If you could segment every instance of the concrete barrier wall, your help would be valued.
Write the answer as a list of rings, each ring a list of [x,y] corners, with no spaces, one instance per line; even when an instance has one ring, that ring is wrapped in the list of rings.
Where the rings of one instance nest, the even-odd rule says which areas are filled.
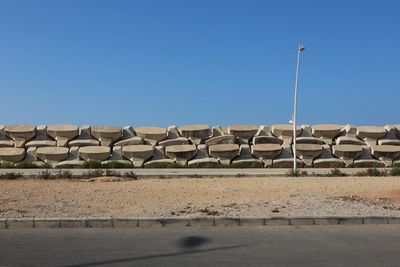
[[[196,167],[262,167],[291,168],[293,163],[293,130],[291,125],[256,126],[252,125],[234,125],[226,127],[203,125],[171,126],[167,128],[153,127],[129,127],[101,126],[51,125],[47,126],[19,125],[0,126],[0,162],[3,166],[33,164],[40,166],[46,164],[56,167],[80,168],[88,161],[98,161],[104,164],[116,163],[137,168],[148,167],[161,167],[181,165]],[[322,168],[358,167],[388,167],[400,162],[400,125],[388,125],[383,127],[322,124],[313,126],[303,125],[296,128],[297,153],[299,166]]]

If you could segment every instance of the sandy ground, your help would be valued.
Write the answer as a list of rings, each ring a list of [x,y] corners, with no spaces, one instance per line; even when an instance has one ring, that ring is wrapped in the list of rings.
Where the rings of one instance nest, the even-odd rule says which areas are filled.
[[[109,181],[103,178],[90,181],[66,180],[0,180],[0,217],[30,217],[109,216],[203,216],[207,215],[228,216],[367,216],[381,216],[385,215],[400,216],[400,177],[264,177],[241,177],[239,178],[206,178],[152,179],[121,181]]]

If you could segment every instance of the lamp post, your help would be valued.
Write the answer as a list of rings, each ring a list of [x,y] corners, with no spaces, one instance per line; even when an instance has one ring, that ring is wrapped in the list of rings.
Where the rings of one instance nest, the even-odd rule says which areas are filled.
[[[299,44],[297,58],[296,77],[295,81],[294,100],[294,108],[292,121],[293,125],[293,170],[295,174],[297,171],[297,160],[296,151],[296,127],[297,99],[298,82],[299,76],[299,72],[300,54],[305,50],[305,46],[301,44]]]

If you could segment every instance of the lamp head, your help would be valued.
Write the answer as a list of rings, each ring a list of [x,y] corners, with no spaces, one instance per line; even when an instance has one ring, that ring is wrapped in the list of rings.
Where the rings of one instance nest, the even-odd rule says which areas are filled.
[[[299,47],[299,51],[302,52],[305,50],[305,46],[304,45],[300,45]]]

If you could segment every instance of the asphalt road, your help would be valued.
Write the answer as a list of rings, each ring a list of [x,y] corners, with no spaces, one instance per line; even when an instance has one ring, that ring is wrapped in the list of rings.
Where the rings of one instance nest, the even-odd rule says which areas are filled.
[[[400,225],[369,225],[341,226],[307,226],[253,227],[183,228],[77,229],[56,229],[0,230],[0,266],[364,266],[400,266]]]

